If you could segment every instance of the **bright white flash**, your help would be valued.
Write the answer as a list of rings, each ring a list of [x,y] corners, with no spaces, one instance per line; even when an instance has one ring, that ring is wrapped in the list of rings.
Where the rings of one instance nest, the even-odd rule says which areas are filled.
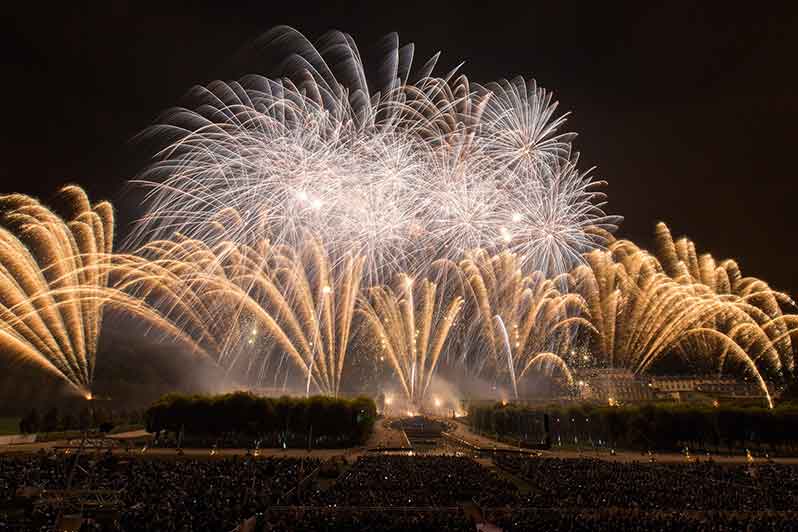
[[[465,75],[434,75],[438,55],[425,63],[412,60],[412,45],[400,46],[398,36],[390,35],[381,68],[367,76],[358,50],[350,36],[332,31],[315,46],[294,29],[282,27],[265,34],[260,42],[294,52],[278,78],[251,75],[234,82],[214,82],[191,91],[189,105],[168,112],[162,122],[149,130],[154,139],[170,139],[138,182],[150,187],[147,215],[142,219],[133,238],[136,244],[177,233],[213,244],[226,240],[248,244],[264,236],[274,243],[296,246],[310,236],[319,240],[337,261],[347,253],[363,254],[369,279],[381,281],[399,271],[421,272],[439,258],[458,260],[471,248],[507,249],[519,255],[525,268],[557,273],[581,260],[582,253],[603,245],[621,218],[604,214],[605,195],[593,189],[603,183],[576,169],[578,158],[572,148],[573,134],[563,130],[567,115],[556,113],[557,101],[534,81],[518,77],[483,85],[470,82]]]

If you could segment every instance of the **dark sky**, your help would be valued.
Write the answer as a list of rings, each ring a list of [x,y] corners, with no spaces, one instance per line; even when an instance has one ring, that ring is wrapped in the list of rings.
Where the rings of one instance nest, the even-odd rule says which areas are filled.
[[[747,274],[760,276],[776,287],[798,295],[798,279],[793,274],[798,217],[794,214],[797,186],[794,177],[798,78],[795,55],[798,50],[798,3],[747,3],[745,8],[684,6],[674,2],[590,2],[525,2],[527,7],[510,7],[502,2],[387,2],[374,0],[348,6],[340,2],[262,2],[160,3],[149,10],[139,9],[140,2],[105,2],[102,7],[55,11],[37,2],[4,23],[2,47],[3,139],[0,143],[0,192],[25,192],[46,199],[62,184],[77,181],[95,198],[113,199],[121,217],[120,232],[141,211],[124,183],[144,166],[148,155],[129,141],[194,84],[241,75],[231,57],[265,30],[281,23],[293,26],[314,38],[330,28],[350,32],[364,51],[386,32],[397,31],[402,42],[416,42],[417,56],[427,57],[441,49],[445,68],[465,60],[464,72],[477,82],[523,74],[554,90],[563,110],[573,111],[569,128],[580,133],[577,144],[586,165],[598,165],[598,174],[610,182],[608,211],[626,216],[619,235],[649,245],[655,221],[665,220],[676,235],[690,235],[704,252],[738,259]],[[249,68],[267,73],[272,64]]]

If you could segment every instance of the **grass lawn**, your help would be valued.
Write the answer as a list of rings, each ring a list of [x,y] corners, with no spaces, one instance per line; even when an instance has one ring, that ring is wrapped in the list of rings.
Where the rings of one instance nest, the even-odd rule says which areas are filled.
[[[0,436],[4,435],[15,434],[19,434],[19,424],[20,418],[16,417],[0,417]]]
[[[77,430],[59,431],[48,433],[40,432],[37,439],[39,441],[49,441],[67,439],[74,439],[82,437],[83,431]],[[19,434],[19,424],[20,418],[16,417],[0,417],[0,436],[7,435]],[[115,427],[110,434],[137,430],[145,428],[142,424],[130,424],[128,425],[122,425]],[[96,428],[91,431],[96,432]]]

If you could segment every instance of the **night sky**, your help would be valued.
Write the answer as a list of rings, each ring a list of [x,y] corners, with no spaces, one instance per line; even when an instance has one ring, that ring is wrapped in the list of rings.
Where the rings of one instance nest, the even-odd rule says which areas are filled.
[[[138,2],[108,2],[97,8],[57,12],[38,3],[3,24],[2,60],[3,128],[0,144],[0,192],[25,192],[47,200],[59,186],[73,181],[88,189],[92,199],[110,199],[116,204],[123,236],[130,221],[143,213],[125,183],[144,167],[151,153],[131,142],[131,137],[153,122],[162,110],[177,103],[191,85],[253,72],[267,73],[277,65],[241,65],[238,52],[271,26],[288,23],[314,39],[330,28],[352,33],[363,53],[384,34],[396,30],[402,42],[416,42],[416,56],[424,60],[440,49],[442,56],[439,73],[465,60],[463,70],[474,82],[523,75],[554,91],[563,109],[573,112],[568,128],[581,134],[576,143],[584,166],[598,166],[597,175],[609,181],[607,211],[626,217],[618,235],[649,246],[656,220],[667,221],[675,236],[688,235],[717,258],[736,257],[746,274],[761,277],[773,286],[798,296],[798,279],[793,274],[798,217],[795,213],[795,127],[798,116],[796,57],[798,50],[798,2],[748,4],[745,9],[697,7],[666,2],[659,6],[571,2],[526,3],[524,8],[502,6],[502,2],[368,2],[348,8],[336,1],[320,7],[304,2],[215,2],[217,7],[163,2],[149,12],[137,8]]]

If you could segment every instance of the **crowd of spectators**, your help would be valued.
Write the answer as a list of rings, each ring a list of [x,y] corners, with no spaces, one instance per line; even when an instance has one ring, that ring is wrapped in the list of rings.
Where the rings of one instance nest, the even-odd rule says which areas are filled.
[[[650,510],[716,510],[757,511],[765,508],[776,510],[793,510],[798,492],[798,467],[773,464],[725,464],[709,461],[686,463],[623,462],[589,459],[530,458],[519,456],[502,456],[495,459],[500,467],[523,478],[531,486],[531,491],[522,502],[523,506],[542,508],[601,508],[614,507]]]
[[[646,530],[662,531],[681,530],[712,531],[753,530],[798,530],[798,523],[795,503],[798,498],[798,467],[774,464],[725,464],[709,461],[687,463],[623,462],[588,459],[533,458],[515,455],[504,455],[494,459],[499,467],[525,481],[530,489],[512,510],[487,510],[488,517],[507,531],[541,529],[572,531],[593,530],[641,531]]]
[[[423,531],[462,532],[475,529],[475,522],[483,518],[505,530],[626,531],[665,531],[798,530],[798,467],[765,463],[754,464],[617,462],[588,459],[560,459],[498,454],[494,459],[499,473],[473,459],[460,455],[366,454],[349,466],[345,460],[323,464],[314,458],[231,457],[208,456],[200,458],[94,453],[81,457],[72,479],[72,489],[106,490],[119,500],[113,521],[86,526],[82,530],[164,531],[231,531],[253,516],[247,531],[335,532],[345,530],[368,530],[378,532]],[[20,498],[21,488],[64,490],[76,456],[44,453],[34,456],[0,457],[0,532],[52,530],[57,509],[37,497]],[[334,475],[321,474],[329,466]]]
[[[463,456],[417,455],[367,455],[359,458],[351,469],[344,473],[331,489],[319,493],[316,502],[322,504],[344,506],[373,506],[452,507],[465,502],[475,502],[487,506],[504,506],[517,502],[516,486],[490,472],[473,460]]]
[[[426,509],[416,508],[357,508],[313,507],[311,508],[274,510],[258,516],[254,532],[320,532],[364,531],[385,532],[474,532],[475,524],[461,509],[431,508]]]
[[[522,532],[538,530],[569,532],[756,532],[764,531],[773,532],[793,532],[798,530],[798,512],[772,512],[764,511],[755,513],[737,512],[703,512],[689,513],[674,511],[647,511],[624,509],[611,509],[603,511],[596,511],[537,509],[524,508],[511,511],[492,511],[485,514],[497,526],[507,532]]]
[[[296,459],[208,458],[200,460],[176,458],[118,457],[82,457],[72,479],[71,489],[107,490],[118,493],[121,508],[116,517],[120,530],[197,531],[230,531],[246,518],[274,504],[299,504],[297,486],[301,479],[320,465],[316,459]],[[54,508],[45,504],[21,504],[18,495],[20,488],[33,487],[49,490],[65,488],[74,457],[44,455],[33,457],[0,457],[0,505],[6,517],[0,521],[21,523],[19,530],[52,530],[55,514]]]
[[[203,435],[189,434],[182,436],[178,433],[164,431],[148,441],[148,445],[154,448],[182,448],[187,449],[192,448],[209,449],[213,448],[224,449],[284,448],[305,449],[309,444],[307,436],[299,433],[275,433],[265,437],[259,437],[238,433],[228,433],[217,435]],[[314,437],[311,448],[341,448],[347,446],[336,439],[322,436],[323,437]]]

